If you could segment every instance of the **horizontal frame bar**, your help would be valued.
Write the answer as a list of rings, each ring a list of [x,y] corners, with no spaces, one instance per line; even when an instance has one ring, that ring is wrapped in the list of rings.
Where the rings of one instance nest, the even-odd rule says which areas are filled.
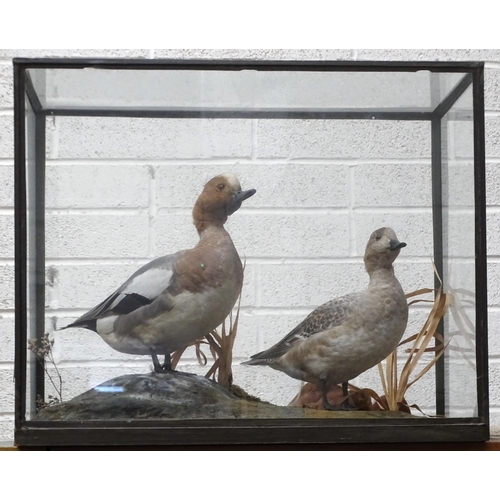
[[[208,109],[192,109],[188,108],[182,109],[139,109],[125,108],[107,109],[60,108],[43,110],[42,113],[49,116],[77,116],[112,117],[127,117],[209,119],[312,119],[327,120],[332,119],[343,120],[347,119],[370,120],[412,120],[416,121],[431,120],[433,116],[433,111],[409,110],[401,110],[397,109],[391,110],[370,109],[348,110],[334,110],[330,111],[320,110],[290,110],[268,109],[240,109],[236,110]]]
[[[443,72],[467,72],[485,63],[474,61],[466,61],[456,62],[446,61],[442,62],[432,61],[356,61],[322,60],[293,61],[273,60],[219,59],[141,59],[89,58],[13,58],[13,64],[23,65],[27,68],[56,68],[61,67],[74,69],[83,68],[118,69],[174,69],[185,70],[194,69],[236,71],[247,69],[254,69],[264,71],[338,71],[407,72],[420,71]]]
[[[104,427],[102,422],[93,422],[82,424],[67,422],[51,422],[52,426],[47,422],[28,423],[16,433],[16,446],[23,446],[144,446],[195,445],[282,444],[390,443],[405,442],[480,442],[489,440],[489,427],[478,419],[431,419],[419,418],[385,419],[337,419],[333,425],[331,420],[261,420],[223,420],[210,422],[202,421],[182,421],[165,423],[151,422],[148,426],[139,421],[126,422],[120,421],[109,423]]]

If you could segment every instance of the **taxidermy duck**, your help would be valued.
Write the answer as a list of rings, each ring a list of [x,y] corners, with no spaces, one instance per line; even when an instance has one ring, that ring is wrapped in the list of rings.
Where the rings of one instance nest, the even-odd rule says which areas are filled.
[[[408,317],[408,307],[404,292],[394,272],[393,263],[406,243],[400,242],[392,228],[384,227],[372,232],[364,254],[365,267],[369,277],[368,289],[338,298],[324,304],[313,311],[282,340],[270,348],[253,356],[244,365],[266,365],[283,372],[294,378],[316,384],[321,390],[324,409],[332,410],[351,409],[347,403],[335,406],[328,402],[327,393],[334,385],[342,384],[344,397],[347,396],[348,382],[386,358],[397,346],[406,328]]]
[[[206,183],[193,208],[193,221],[199,235],[199,241],[194,248],[158,258],[143,266],[105,300],[65,328],[79,327],[95,331],[111,347],[123,353],[138,355],[151,355],[155,372],[171,371],[171,353],[206,335],[222,323],[233,307],[241,291],[243,279],[243,265],[231,238],[224,226],[229,216],[239,209],[243,201],[254,195],[255,189],[243,191],[235,174],[227,173],[215,177]],[[164,365],[159,364],[158,355],[165,355]]]

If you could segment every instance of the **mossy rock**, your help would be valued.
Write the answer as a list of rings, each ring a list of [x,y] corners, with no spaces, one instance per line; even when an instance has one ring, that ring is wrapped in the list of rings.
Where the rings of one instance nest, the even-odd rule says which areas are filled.
[[[407,414],[396,412],[366,411],[336,412],[294,407],[283,407],[260,401],[235,387],[234,394],[213,381],[197,375],[179,372],[168,372],[139,375],[124,375],[105,382],[67,402],[56,404],[43,408],[34,419],[41,421],[108,420],[152,419],[235,419],[246,418],[250,419],[263,418],[277,419],[296,418],[409,418]]]

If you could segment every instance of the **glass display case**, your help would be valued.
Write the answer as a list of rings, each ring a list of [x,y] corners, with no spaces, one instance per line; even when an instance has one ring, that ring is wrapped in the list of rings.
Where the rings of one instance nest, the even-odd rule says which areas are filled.
[[[488,405],[485,184],[483,62],[228,61],[81,59],[14,59],[15,120],[16,396],[15,442],[18,446],[136,446],[443,441],[483,441],[489,438]],[[346,372],[325,389],[314,378],[290,376],[283,367],[245,365],[255,354],[288,339],[287,349],[319,336],[317,330],[286,338],[312,311],[331,300],[368,288],[365,248],[381,237],[376,230],[391,227],[401,242],[393,269],[409,304],[408,324],[396,335],[397,355],[386,352],[358,373]],[[212,243],[223,247],[217,277],[206,278],[211,258],[200,252],[195,263],[176,251],[199,248],[215,215],[205,215],[211,179],[214,198],[229,189],[233,198],[213,227],[220,232]],[[384,312],[384,324],[371,328],[378,336],[353,341],[360,353],[376,351],[401,310]],[[193,299],[186,312],[172,320],[171,349],[145,339],[167,326],[172,312]],[[162,298],[161,321],[137,316]],[[335,337],[340,320],[322,329]],[[327,408],[331,390],[340,405]],[[353,314],[363,318],[364,298]],[[199,399],[206,389],[212,399]]]

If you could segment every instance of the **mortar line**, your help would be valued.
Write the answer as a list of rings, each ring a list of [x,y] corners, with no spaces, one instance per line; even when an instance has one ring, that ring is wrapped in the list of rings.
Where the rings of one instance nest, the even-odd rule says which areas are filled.
[[[251,161],[252,163],[256,161],[257,159],[257,149],[258,145],[257,136],[257,129],[258,121],[259,120],[256,119],[252,120],[252,122],[251,131],[252,129],[252,146]]]
[[[157,205],[157,193],[156,172],[154,166],[148,166],[149,176],[149,206],[148,210],[149,220],[148,236],[149,240],[148,242],[149,256],[153,258],[156,254],[156,243],[157,221],[158,208]]]
[[[50,158],[56,158],[59,154],[59,129],[57,121],[55,116],[47,117],[47,129],[49,137],[49,150],[47,155],[46,153],[46,161]]]
[[[261,279],[261,268],[260,264],[256,264],[254,273],[255,291],[255,310],[261,309],[262,298]],[[261,320],[257,316],[257,332],[255,333],[256,337],[256,344],[259,351],[262,350],[263,341],[263,337]],[[241,309],[241,312],[244,313],[245,311],[244,305]]]
[[[128,208],[101,207],[95,208],[86,207],[82,208],[46,208],[46,215],[83,215],[87,216],[104,215],[127,216],[135,215],[136,216],[144,214],[146,207]]]
[[[356,256],[356,235],[354,215],[355,215],[355,207],[354,209],[355,201],[355,197],[353,188],[355,183],[354,176],[354,171],[355,165],[350,165],[348,171],[349,206],[348,210],[349,222],[349,256]]]
[[[308,306],[303,305],[299,306],[267,306],[265,307],[253,305],[249,306],[241,306],[240,313],[252,315],[254,317],[262,317],[270,315],[275,316],[305,316],[321,304],[312,304]],[[61,319],[69,317],[78,316],[88,311],[88,308],[80,307],[63,307],[55,309],[46,308],[46,317]],[[416,304],[411,307],[410,315],[417,313],[427,313],[431,308],[431,304]],[[13,319],[16,313],[12,311],[1,313],[8,319]]]
[[[262,265],[330,265],[357,264],[362,264],[362,256],[347,256],[333,257],[329,256],[307,257],[294,257],[284,256],[262,257],[257,256],[253,257],[247,257],[246,263],[253,266]],[[46,260],[46,265],[86,266],[91,265],[103,266],[101,265],[140,265],[149,262],[149,257],[132,256],[119,258],[113,257],[80,257],[82,258],[48,257]],[[421,255],[419,256],[404,257],[400,256],[397,263],[404,264],[431,264],[431,255]],[[0,263],[7,267],[14,267],[14,260],[9,258],[4,259],[0,259]],[[456,260],[465,263],[474,263],[474,257],[464,257]],[[500,262],[499,257],[491,257],[492,263],[496,264]]]
[[[355,207],[271,207],[255,208],[249,207],[242,209],[241,213],[256,215],[332,215],[346,215],[370,213],[413,214],[426,214],[432,210],[430,206],[359,206]],[[46,215],[110,215],[129,216],[134,215],[139,216],[150,210],[150,206],[121,208],[109,207],[47,207]],[[155,215],[189,215],[192,210],[188,207],[159,207],[155,205]],[[473,210],[462,207],[453,208],[452,213],[465,215],[474,214]],[[14,209],[8,206],[0,207],[0,215],[9,216],[13,215]],[[491,215],[499,212],[500,205],[490,205],[486,208]]]
[[[169,165],[186,166],[202,165],[211,166],[224,165],[229,164],[233,165],[237,162],[238,165],[247,166],[257,166],[280,165],[286,166],[293,165],[344,165],[428,165],[430,169],[430,157],[416,158],[369,158],[365,159],[343,158],[312,158],[308,157],[290,158],[273,158],[259,157],[254,159],[242,156],[233,158],[224,157],[207,159],[205,158],[162,159],[154,158],[93,158],[89,159],[67,158],[52,158],[46,163],[49,165],[97,165],[101,164],[110,165],[143,165],[145,164],[157,166]],[[467,158],[462,162],[467,163]],[[457,164],[461,161],[457,159]]]

